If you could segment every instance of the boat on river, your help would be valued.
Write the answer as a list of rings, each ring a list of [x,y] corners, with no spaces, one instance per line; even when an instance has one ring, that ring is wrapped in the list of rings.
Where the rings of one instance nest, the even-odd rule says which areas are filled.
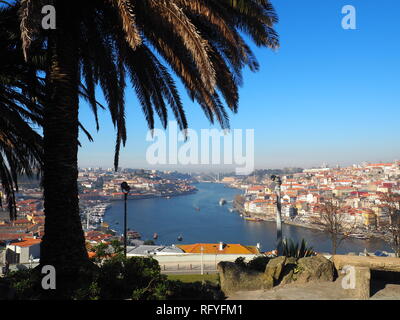
[[[127,232],[127,239],[140,239],[141,237],[140,233],[136,231],[130,231],[132,230],[128,231]]]
[[[358,233],[359,234],[353,233],[355,234],[349,234],[350,239],[351,238],[354,238],[364,240],[370,239],[368,238],[370,237],[364,234]]]

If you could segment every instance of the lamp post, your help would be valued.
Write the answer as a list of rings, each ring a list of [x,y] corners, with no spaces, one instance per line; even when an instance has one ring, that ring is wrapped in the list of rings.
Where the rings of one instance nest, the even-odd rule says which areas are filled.
[[[275,190],[277,198],[276,222],[277,234],[277,246],[278,256],[282,254],[282,240],[283,242],[282,233],[282,225],[281,204],[281,189],[282,181],[280,177],[272,174],[271,179],[276,183]]]
[[[128,182],[123,182],[121,185],[122,192],[124,193],[124,253],[125,259],[127,256],[127,198],[131,188],[130,187],[127,183]]]
[[[201,247],[201,275],[205,274],[204,273],[203,260],[203,253],[204,249],[202,245]]]
[[[217,249],[215,252],[215,270],[217,270]]]
[[[30,269],[32,269],[33,259],[34,261],[34,259],[32,255],[30,255],[29,259],[30,265]]]

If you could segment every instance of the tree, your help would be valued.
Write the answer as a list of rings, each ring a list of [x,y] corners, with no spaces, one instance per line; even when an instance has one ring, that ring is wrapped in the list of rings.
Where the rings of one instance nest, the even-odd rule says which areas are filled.
[[[26,64],[23,59],[22,52],[18,50],[21,46],[18,34],[9,32],[0,32],[0,58],[1,62],[0,71],[0,180],[7,199],[7,203],[11,220],[16,219],[16,199],[15,194],[18,190],[18,176],[23,175],[31,177],[40,173],[43,160],[42,137],[34,128],[42,123],[42,107],[38,101],[39,97],[43,92],[43,85],[35,74],[36,64],[41,61],[34,57],[31,64]],[[17,28],[16,16],[7,8],[0,8],[1,21],[0,26],[1,30],[8,30]],[[0,207],[3,201],[0,196]]]
[[[384,222],[380,222],[380,226],[385,232],[385,239],[391,246],[395,253],[396,257],[400,257],[400,194],[397,194],[390,192],[386,193],[382,193],[380,196],[380,200],[382,204],[384,210],[388,215],[388,221]]]
[[[325,232],[328,233],[331,240],[332,246],[332,254],[335,255],[339,247],[344,240],[349,237],[349,231],[355,227],[355,223],[350,222],[346,217],[339,199],[333,198],[329,198],[322,201],[318,208],[320,216],[314,220],[315,224],[320,225]]]
[[[181,129],[185,130],[188,126],[182,103],[171,73],[171,69],[182,82],[193,100],[198,102],[211,122],[218,121],[224,129],[229,127],[228,115],[222,101],[235,113],[238,107],[238,86],[242,80],[241,70],[247,65],[254,72],[259,66],[250,48],[240,33],[246,33],[258,46],[278,48],[278,37],[273,28],[278,18],[268,0],[233,1],[155,0],[135,1],[131,0],[51,1],[57,12],[57,29],[44,31],[39,26],[42,6],[49,3],[43,0],[20,0],[20,16],[23,51],[28,62],[33,51],[31,43],[41,42],[47,51],[46,88],[43,129],[44,135],[44,157],[43,178],[45,217],[45,234],[42,241],[41,264],[51,264],[57,268],[58,288],[74,283],[77,273],[88,261],[79,214],[77,181],[78,119],[79,93],[83,91],[93,110],[98,127],[95,89],[98,84],[103,91],[117,132],[115,159],[114,164],[117,169],[120,147],[126,143],[124,91],[128,75],[140,103],[150,129],[154,129],[154,112],[166,127],[169,105]],[[86,86],[80,85],[82,78]]]

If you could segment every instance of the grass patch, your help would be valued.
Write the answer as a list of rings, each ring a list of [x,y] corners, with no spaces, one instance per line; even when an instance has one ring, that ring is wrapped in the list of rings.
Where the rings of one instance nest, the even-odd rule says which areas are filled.
[[[178,280],[185,283],[191,283],[204,281],[208,281],[214,284],[219,284],[219,274],[206,274],[202,275],[198,274],[180,274],[182,275],[176,274],[170,274],[172,275],[168,275],[168,279],[174,281],[178,281]]]

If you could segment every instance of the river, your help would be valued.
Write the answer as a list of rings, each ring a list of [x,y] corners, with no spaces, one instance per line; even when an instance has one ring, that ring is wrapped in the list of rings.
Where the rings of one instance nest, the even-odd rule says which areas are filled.
[[[269,251],[275,249],[276,233],[275,222],[251,222],[243,220],[238,213],[228,211],[232,206],[232,201],[235,195],[242,191],[229,188],[221,184],[211,183],[200,183],[196,185],[198,192],[194,194],[169,198],[159,198],[128,201],[128,228],[138,231],[142,236],[142,240],[152,239],[154,233],[158,233],[159,237],[156,243],[162,245],[202,243],[217,243],[221,241],[227,243],[239,243],[245,245],[255,245],[259,242],[263,251]],[[304,238],[317,252],[331,252],[331,244],[327,234],[320,231],[296,226],[283,225],[283,236],[298,241]],[[384,241],[376,239],[371,240],[345,239],[337,253],[362,252],[365,248],[370,252],[381,250],[391,251],[389,246]],[[115,201],[105,214],[104,221],[109,223],[110,227],[122,234],[123,230],[123,201]],[[229,202],[224,206],[220,206],[219,201],[222,197]],[[183,242],[176,241],[179,235],[183,236]],[[194,208],[200,208],[199,212]]]

